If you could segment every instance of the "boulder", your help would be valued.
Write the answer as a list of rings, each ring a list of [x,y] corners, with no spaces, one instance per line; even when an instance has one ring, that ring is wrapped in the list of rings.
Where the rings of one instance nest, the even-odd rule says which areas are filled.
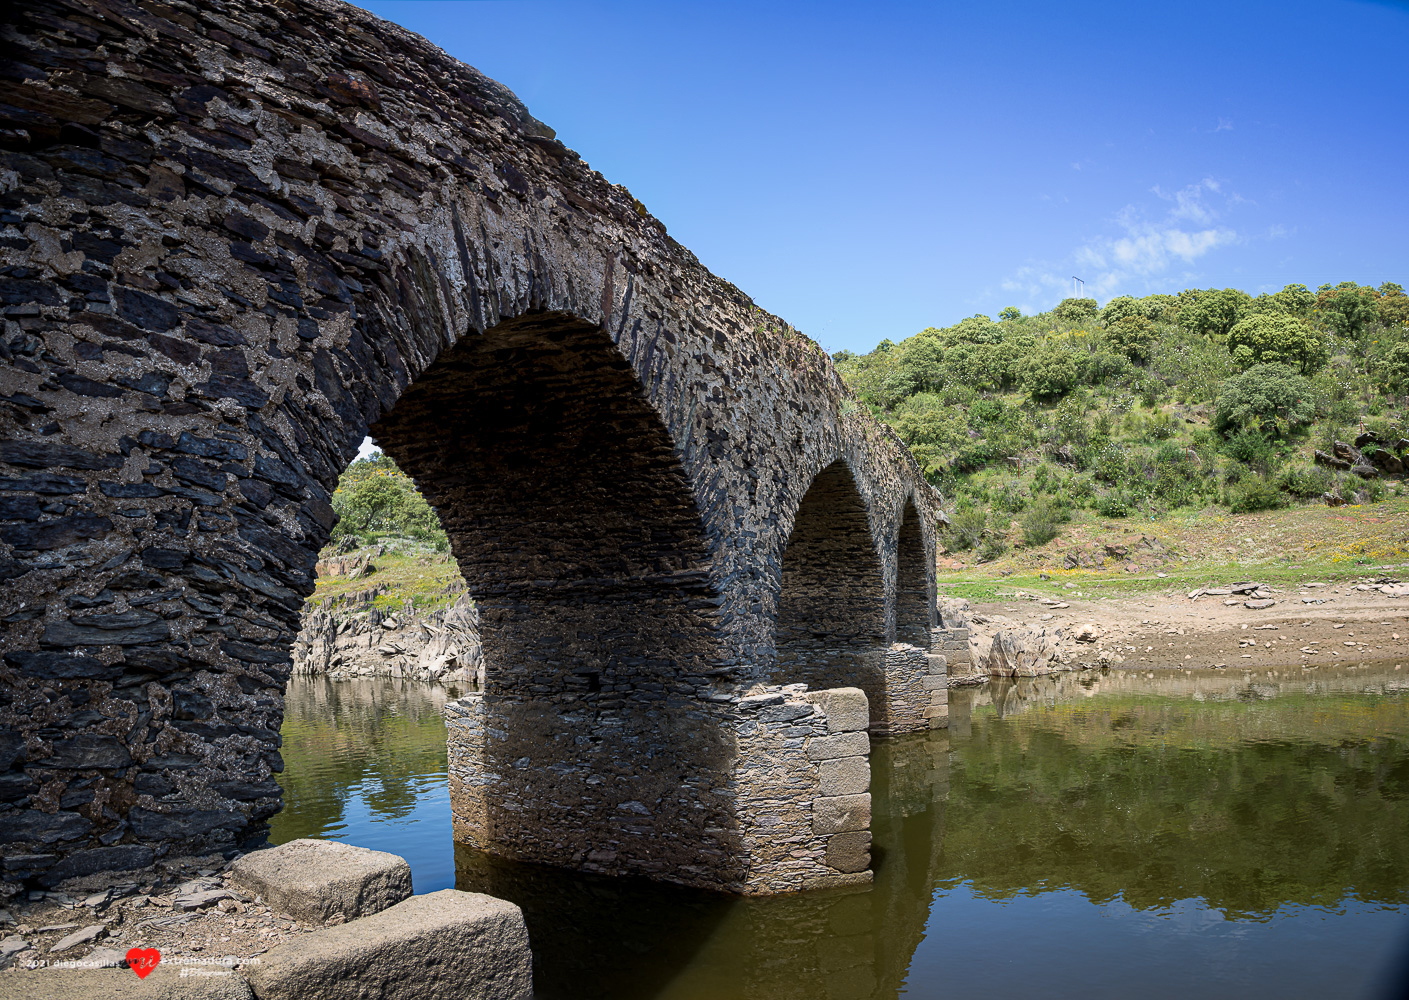
[[[1362,463],[1353,466],[1351,470],[1354,474],[1359,476],[1364,479],[1371,479],[1378,478],[1380,474],[1379,470],[1371,465]]]
[[[405,860],[395,855],[331,841],[302,839],[242,856],[230,868],[230,882],[236,886],[261,897],[271,908],[303,921],[322,923],[337,915],[348,921],[394,906],[412,894],[411,870]]]
[[[1271,599],[1267,599],[1258,599],[1248,600],[1244,602],[1244,606],[1249,609],[1258,610],[1264,609],[1272,606],[1276,603]]]
[[[1332,507],[1337,507],[1345,505],[1345,500],[1340,494],[1332,492],[1327,492],[1322,494],[1322,498],[1326,505]]]
[[[1314,453],[1314,461],[1318,464],[1342,471],[1348,471],[1351,467],[1352,463],[1317,449]]]
[[[1405,470],[1405,464],[1392,452],[1383,448],[1374,448],[1364,451],[1367,461],[1383,472],[1393,475],[1402,474]]]
[[[1097,624],[1089,622],[1077,627],[1073,635],[1074,641],[1089,643],[1097,641],[1103,633]]]
[[[351,923],[323,929],[299,937],[264,954],[259,965],[244,970],[259,1000],[360,1000],[367,997],[405,997],[420,1000],[532,1000],[531,951],[522,912],[514,904],[482,894],[447,889],[403,900],[390,908]]]
[[[1367,445],[1380,444],[1380,437],[1375,431],[1366,431],[1357,436],[1354,443],[1356,448],[1361,449],[1365,449]]]
[[[1333,453],[1339,458],[1348,462],[1353,466],[1364,463],[1363,455],[1358,449],[1344,442],[1337,440],[1333,442]]]

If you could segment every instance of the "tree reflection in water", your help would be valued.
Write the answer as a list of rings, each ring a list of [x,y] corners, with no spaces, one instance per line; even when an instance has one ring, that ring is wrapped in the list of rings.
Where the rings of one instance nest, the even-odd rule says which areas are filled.
[[[1391,664],[1377,669],[1283,675],[1089,673],[951,691],[951,731],[874,742],[872,761],[876,883],[871,887],[748,900],[500,861],[463,848],[454,849],[455,885],[512,899],[524,908],[534,946],[536,985],[542,998],[666,998],[676,1000],[945,997],[970,989],[1006,996],[1183,996],[1362,995],[1409,924],[1409,680]],[[388,681],[312,682],[291,685],[285,735],[287,809],[275,819],[275,840],[329,835],[408,856],[420,892],[450,884],[451,845],[440,690]]]

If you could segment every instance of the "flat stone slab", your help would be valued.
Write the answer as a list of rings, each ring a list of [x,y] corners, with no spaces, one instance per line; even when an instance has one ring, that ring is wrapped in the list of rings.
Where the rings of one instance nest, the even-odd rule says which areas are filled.
[[[321,924],[338,915],[347,920],[378,913],[412,896],[411,872],[408,863],[400,856],[331,841],[302,839],[240,857],[230,869],[231,883],[259,896],[273,909],[303,921]]]
[[[834,734],[862,731],[868,728],[870,722],[868,698],[860,688],[836,688],[805,693],[806,699],[821,708],[827,717],[829,733]]]
[[[359,1000],[371,997],[387,1000],[532,1000],[531,951],[521,910],[512,903],[486,895],[449,889],[410,898],[381,912],[347,924],[321,929],[274,948],[245,970],[258,1000]]]

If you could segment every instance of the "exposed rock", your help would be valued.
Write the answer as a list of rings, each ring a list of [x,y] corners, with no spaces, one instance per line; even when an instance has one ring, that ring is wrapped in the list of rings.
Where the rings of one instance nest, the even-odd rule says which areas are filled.
[[[1073,634],[1073,640],[1080,642],[1089,643],[1097,641],[1103,634],[1103,630],[1095,623],[1085,623],[1077,628]]]
[[[81,945],[90,943],[104,936],[107,930],[105,924],[93,924],[81,928],[64,937],[50,947],[49,954],[59,954]]]
[[[313,608],[305,613],[293,652],[294,674],[335,676],[385,676],[433,681],[456,681],[482,688],[484,665],[479,636],[478,611],[468,596],[462,596],[449,608],[421,616],[410,604],[402,614],[383,617],[375,609],[355,610]]]
[[[1339,458],[1350,463],[1351,467],[1364,463],[1364,458],[1359,449],[1337,439],[1333,444],[1333,453]]]
[[[1353,466],[1351,462],[1319,450],[1314,450],[1314,461],[1318,464],[1331,468],[1343,471],[1347,471]]]
[[[1357,436],[1354,443],[1356,448],[1361,449],[1365,449],[1367,445],[1380,444],[1380,437],[1375,431],[1366,431]]]
[[[1276,602],[1270,599],[1253,599],[1244,602],[1244,606],[1249,609],[1258,610],[1264,609],[1273,606]]]
[[[1354,474],[1364,479],[1374,479],[1379,477],[1380,473],[1379,469],[1372,465],[1361,463],[1353,466],[1351,470]]]
[[[1373,448],[1365,451],[1365,458],[1373,465],[1385,473],[1393,475],[1402,474],[1405,470],[1405,464],[1394,453],[1384,448]]]

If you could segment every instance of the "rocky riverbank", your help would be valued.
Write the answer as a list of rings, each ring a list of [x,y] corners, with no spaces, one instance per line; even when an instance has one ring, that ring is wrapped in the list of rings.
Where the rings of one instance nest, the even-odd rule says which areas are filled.
[[[301,617],[301,628],[293,647],[293,672],[297,675],[342,677],[379,676],[442,682],[455,681],[480,689],[483,685],[484,663],[480,645],[478,611],[468,596],[461,596],[452,606],[431,612],[419,612],[409,600],[399,612],[390,613],[371,605],[323,607],[309,604]]]

